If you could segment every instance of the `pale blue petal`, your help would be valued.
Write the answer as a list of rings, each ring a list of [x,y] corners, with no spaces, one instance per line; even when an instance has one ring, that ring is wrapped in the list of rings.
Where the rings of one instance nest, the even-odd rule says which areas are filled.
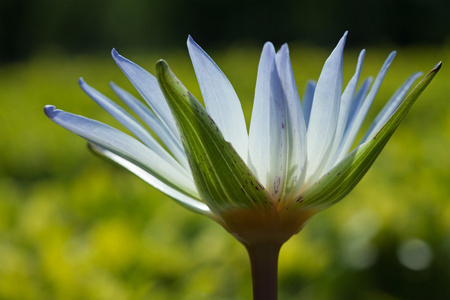
[[[322,173],[326,165],[334,139],[339,112],[340,101],[342,92],[342,84],[343,52],[347,34],[346,32],[325,63],[317,83],[311,110],[307,134],[307,147],[308,151],[307,166],[307,175],[306,182],[309,184],[313,183]]]
[[[45,114],[54,122],[68,130],[82,137],[88,141],[105,149],[127,160],[143,169],[161,181],[182,193],[194,198],[199,198],[199,196],[192,178],[190,174],[178,164],[173,164],[163,159],[153,151],[137,140],[126,134],[116,129],[97,121],[80,116],[65,112],[61,110],[55,110],[55,106],[45,106]]]
[[[384,125],[391,116],[399,106],[407,94],[411,87],[414,83],[422,74],[421,72],[417,72],[410,76],[405,82],[394,94],[380,112],[375,119],[371,126],[368,130],[366,134],[361,143],[365,142],[372,138]]]
[[[110,151],[96,145],[90,144],[90,148],[95,152],[111,160],[125,168],[136,175],[149,184],[156,188],[170,197],[176,201],[183,206],[194,212],[202,214],[214,219],[214,217],[207,205],[197,199],[191,197],[168,185],[139,166]]]
[[[373,81],[373,77],[369,77],[367,78],[366,78],[358,89],[356,93],[356,94],[352,100],[348,118],[347,117],[346,131],[348,131],[353,123],[366,97],[370,87]]]
[[[308,80],[305,91],[303,95],[302,106],[303,112],[306,128],[308,128],[312,104],[315,90],[316,86],[316,82],[312,80]]]
[[[259,64],[255,91],[255,95],[250,126],[249,137],[249,165],[253,172],[270,193],[274,192],[273,180],[279,173],[279,168],[282,166],[277,166],[278,158],[277,150],[279,150],[280,140],[280,136],[276,134],[280,132],[281,122],[279,116],[281,107],[277,107],[278,98],[274,93],[280,96],[281,88],[278,83],[278,90],[274,90],[274,73],[275,75],[275,80],[278,76],[276,72],[275,57],[275,51],[272,43],[266,43],[263,48]]]
[[[337,124],[335,136],[328,163],[326,165],[330,168],[333,164],[333,159],[341,143],[347,123],[350,112],[354,98],[355,93],[361,72],[362,67],[365,54],[365,50],[362,50],[359,56],[355,72],[353,76],[346,87],[342,95],[341,100],[339,112],[339,116]]]
[[[180,140],[179,134],[175,122],[168,105],[160,89],[156,78],[148,72],[139,66],[129,60],[118,54],[114,48],[112,51],[112,56],[117,64],[132,83],[150,107],[155,113],[161,121],[170,131],[174,138]]]
[[[350,126],[345,130],[347,131],[342,142],[342,146],[340,156],[345,157],[348,153],[355,139],[366,116],[368,111],[372,104],[375,97],[386,74],[395,56],[396,52],[394,50],[388,57],[384,63],[375,80],[371,88],[369,93],[362,104],[359,110],[356,112],[354,117],[351,121]]]
[[[79,81],[80,86],[83,90],[89,96],[112,116],[116,119],[123,125],[141,141],[163,159],[173,164],[179,164],[174,159],[155,139],[147,130],[126,111],[122,108],[92,87],[85,83],[81,77]]]
[[[248,135],[244,116],[240,102],[231,84],[225,75],[215,63],[195,42],[190,35],[187,42],[189,52],[205,103],[206,109],[220,129],[226,141],[230,142],[241,157],[246,161],[248,153]]]
[[[363,101],[366,97],[373,79],[374,78],[370,77],[363,82],[357,92],[352,101],[347,120],[347,124],[340,144],[337,150],[334,155],[332,166],[333,166],[340,162],[340,160],[344,158],[349,152],[351,145],[346,143],[348,140],[347,138],[355,121],[358,115],[358,113],[361,108]]]
[[[126,105],[128,105],[133,112],[144,121],[147,125],[156,135],[169,150],[180,163],[188,170],[190,169],[183,147],[179,140],[174,138],[172,134],[168,130],[147,106],[140,101],[125,90],[112,83],[109,84],[113,90],[122,100]]]
[[[283,166],[280,193],[279,197],[286,201],[288,201],[299,194],[302,187],[305,172],[303,171],[306,160],[306,128],[299,96],[293,73],[289,55],[288,45],[284,44],[276,55],[276,61],[278,73],[283,90],[283,97],[280,99],[285,101],[284,108],[284,123],[281,128],[280,135],[284,135],[283,144],[280,148],[280,152],[284,150],[285,154],[285,161]]]

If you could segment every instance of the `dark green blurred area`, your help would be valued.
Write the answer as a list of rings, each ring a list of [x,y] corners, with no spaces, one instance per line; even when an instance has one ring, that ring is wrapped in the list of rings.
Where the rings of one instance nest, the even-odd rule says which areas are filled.
[[[350,30],[344,65],[344,83],[349,80],[354,70],[359,49],[367,48],[362,77],[376,75],[389,51],[396,49],[398,53],[368,116],[369,122],[402,82],[414,71],[429,71],[439,60],[443,60],[443,68],[415,105],[364,179],[344,201],[314,217],[302,232],[283,247],[280,262],[280,299],[450,299],[450,285],[450,73],[447,66],[450,59],[448,4],[444,1],[419,1],[345,2],[341,6],[329,1],[307,2],[234,2],[110,1],[29,1],[2,1],[0,5],[0,119],[2,123],[0,131],[0,299],[251,299],[250,267],[244,248],[220,227],[204,217],[190,213],[131,174],[90,154],[84,141],[49,121],[41,111],[46,103],[122,128],[82,92],[76,81],[81,76],[91,85],[116,100],[107,85],[110,80],[138,95],[108,55],[112,47],[153,73],[156,60],[163,57],[193,94],[202,98],[184,44],[189,33],[205,48],[232,82],[241,100],[248,122],[250,117],[259,56],[264,40],[273,40],[278,48],[282,42],[289,42],[295,76],[301,95],[308,79],[317,79],[324,61],[344,31]]]
[[[450,12],[450,2],[446,0],[397,0],[391,1],[351,0],[341,1],[327,0],[291,1],[226,1],[150,0],[99,0],[89,1],[24,0],[20,1],[0,1],[0,63],[28,57],[37,51],[45,51],[52,47],[71,53],[86,53],[109,50],[113,47],[120,49],[136,48],[147,51],[151,49],[165,50],[179,48],[180,42],[189,34],[202,41],[204,46],[216,48],[225,47],[229,42],[250,43],[260,43],[269,40],[278,44],[300,40],[322,46],[334,46],[334,40],[346,30],[351,31],[351,45],[361,47],[383,44],[393,44],[402,46],[422,44],[442,45],[449,38],[450,28],[448,20]]]

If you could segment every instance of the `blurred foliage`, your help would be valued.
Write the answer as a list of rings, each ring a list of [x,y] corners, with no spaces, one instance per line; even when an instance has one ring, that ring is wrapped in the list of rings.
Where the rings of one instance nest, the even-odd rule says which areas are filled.
[[[204,217],[190,213],[131,174],[90,154],[82,140],[49,121],[42,112],[44,104],[54,104],[59,108],[119,126],[77,87],[77,77],[82,75],[89,84],[116,100],[106,83],[111,80],[137,94],[108,55],[66,55],[55,50],[0,68],[0,119],[2,123],[0,136],[0,299],[247,299],[251,298],[250,267],[244,248],[220,227]],[[345,200],[314,217],[302,232],[283,247],[280,262],[280,299],[445,299],[450,295],[450,175],[450,123],[449,48],[445,47],[409,47],[400,49],[368,117],[373,117],[399,85],[415,70],[429,71],[439,60],[445,61],[442,70],[418,101],[365,178]],[[230,79],[242,101],[247,120],[250,116],[260,48],[230,46],[210,53]],[[322,65],[331,49],[304,47],[295,43],[290,45],[294,71],[301,94],[308,78],[317,79]],[[173,50],[163,55],[177,75],[199,99],[200,92],[186,51]],[[363,76],[375,75],[390,50],[381,47],[368,49]],[[121,53],[151,71],[159,55],[135,53]],[[345,81],[349,80],[356,64],[357,52],[349,51],[345,55]]]

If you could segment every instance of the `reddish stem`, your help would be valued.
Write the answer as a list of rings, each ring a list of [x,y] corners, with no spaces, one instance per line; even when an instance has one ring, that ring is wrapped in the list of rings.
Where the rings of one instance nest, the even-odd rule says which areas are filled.
[[[253,290],[253,300],[277,300],[277,296],[278,284],[277,280],[278,258],[281,245],[277,243],[266,243],[268,244],[249,245],[246,247],[250,258],[252,272]]]

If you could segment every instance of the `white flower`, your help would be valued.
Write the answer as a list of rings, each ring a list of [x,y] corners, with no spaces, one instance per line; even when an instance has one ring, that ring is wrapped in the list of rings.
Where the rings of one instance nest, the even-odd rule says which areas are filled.
[[[395,93],[375,119],[364,137],[351,153],[351,147],[393,59],[395,51],[389,55],[375,79],[367,78],[357,88],[365,52],[361,50],[354,75],[343,90],[342,74],[344,45],[347,37],[346,32],[325,63],[317,83],[309,82],[305,93],[300,101],[291,66],[288,47],[285,43],[277,53],[270,42],[264,45],[259,65],[251,123],[248,134],[240,102],[230,82],[209,56],[189,36],[187,44],[206,107],[206,111],[172,73],[164,61],[157,63],[157,78],[113,50],[112,57],[146,101],[147,106],[118,86],[111,84],[111,88],[128,107],[152,130],[153,134],[129,113],[80,79],[81,88],[95,101],[126,127],[136,138],[102,123],[46,106],[45,111],[48,117],[61,126],[86,139],[94,150],[121,165],[191,210],[208,216],[221,224],[244,244],[269,239],[282,243],[298,231],[313,214],[342,199],[364,175],[415,100],[435,75],[440,65],[435,68],[405,100],[405,96],[420,73],[413,74]],[[154,136],[158,137],[168,151],[158,143]]]

